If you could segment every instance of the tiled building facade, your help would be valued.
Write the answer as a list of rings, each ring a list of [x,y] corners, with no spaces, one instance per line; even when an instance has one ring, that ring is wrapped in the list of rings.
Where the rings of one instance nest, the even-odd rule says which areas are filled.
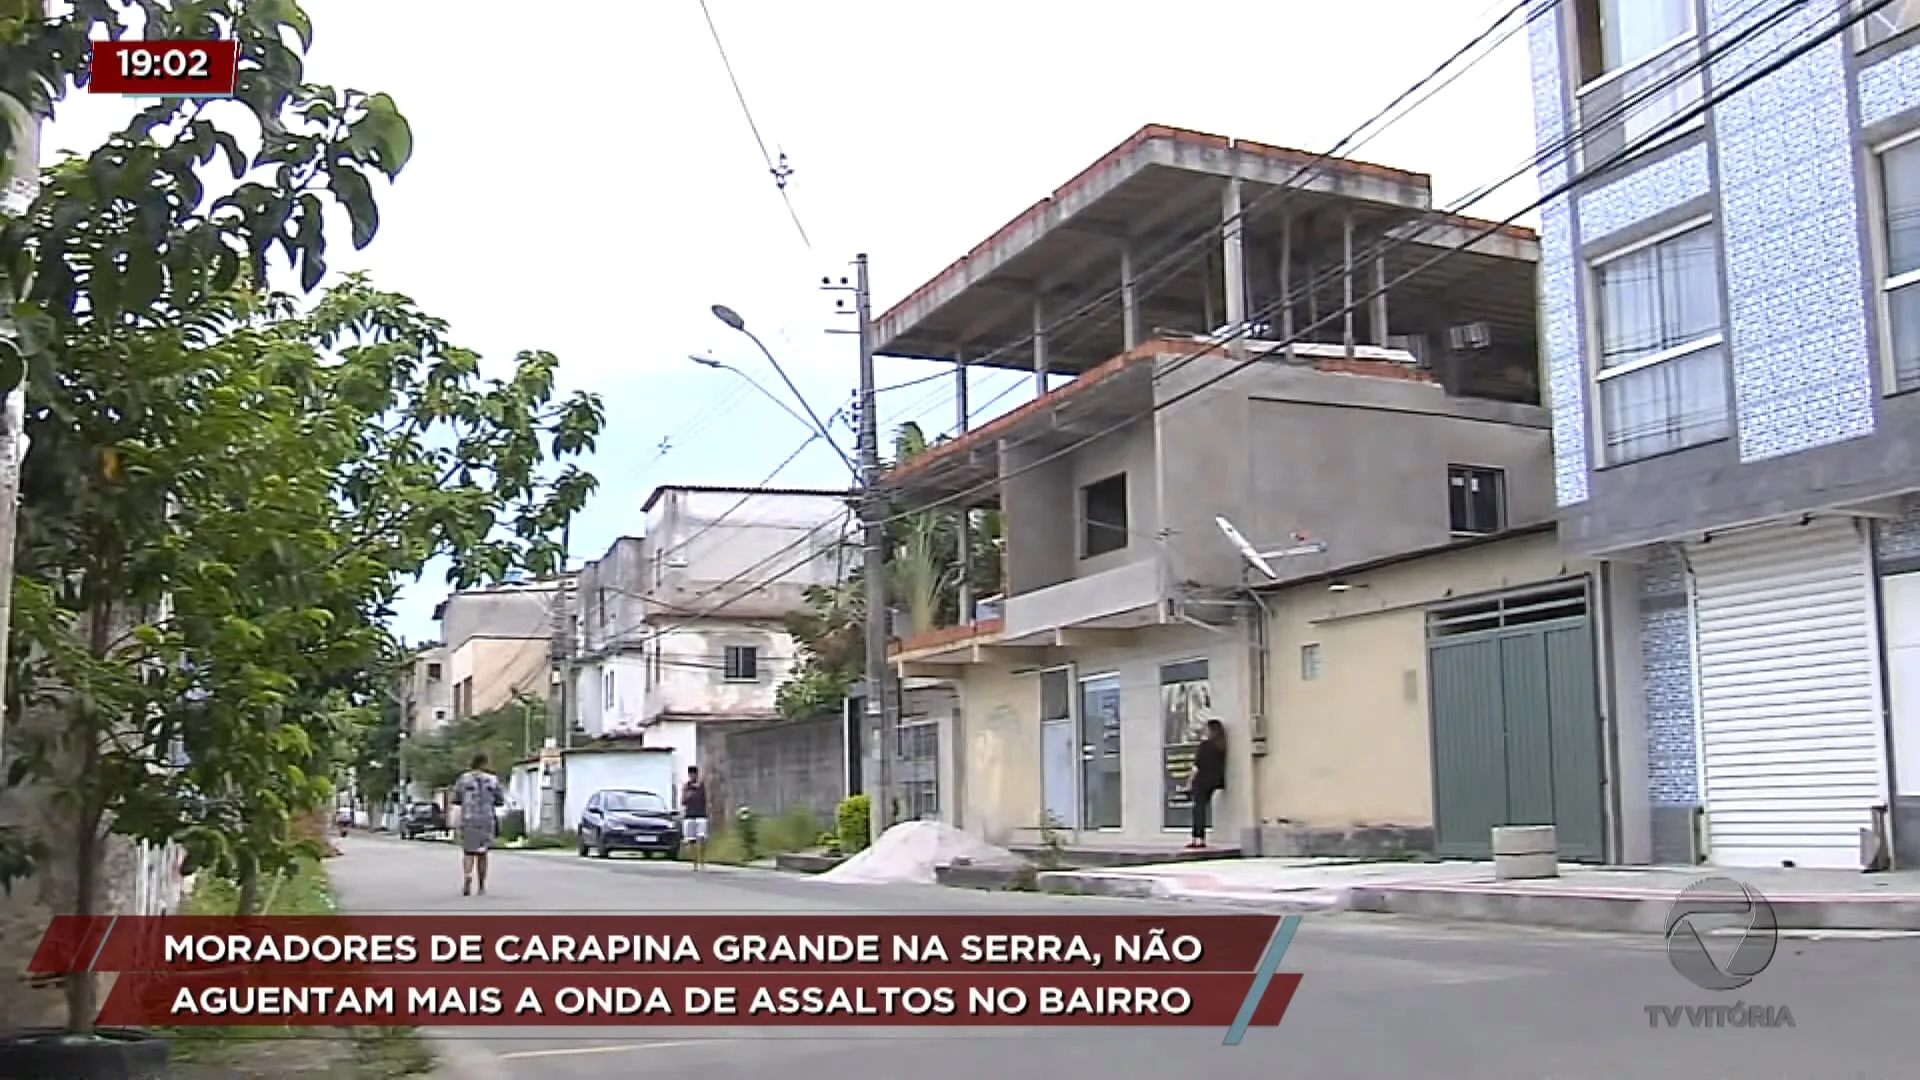
[[[1614,702],[1617,738],[1632,742],[1645,775],[1621,776],[1619,798],[1644,801],[1644,835],[1624,845],[1656,861],[1853,866],[1881,852],[1920,858],[1920,762],[1898,769],[1901,747],[1920,744],[1920,659],[1894,647],[1893,638],[1920,640],[1920,591],[1900,581],[1920,568],[1920,522],[1912,496],[1920,477],[1920,287],[1903,297],[1920,253],[1920,12],[1896,3],[1862,21],[1852,0],[1540,0],[1529,26],[1536,130],[1540,148],[1543,349],[1554,414],[1555,479],[1563,540],[1574,551],[1630,565],[1632,625],[1615,629],[1636,673]]]

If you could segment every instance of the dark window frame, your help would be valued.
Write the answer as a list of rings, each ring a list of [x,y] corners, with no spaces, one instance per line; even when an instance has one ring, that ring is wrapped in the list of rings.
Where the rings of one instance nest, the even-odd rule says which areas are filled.
[[[726,645],[723,649],[723,663],[722,668],[724,681],[738,683],[759,682],[759,664],[758,647],[753,645]]]
[[[1447,471],[1448,516],[1450,533],[1457,536],[1483,536],[1499,534],[1507,528],[1507,505],[1505,471],[1495,467],[1450,464]],[[1483,485],[1488,490],[1477,490],[1475,485]]]
[[[1130,537],[1130,509],[1127,473],[1123,471],[1082,486],[1079,492],[1079,536],[1080,558],[1088,559],[1126,550]],[[1117,509],[1118,521],[1111,519]]]

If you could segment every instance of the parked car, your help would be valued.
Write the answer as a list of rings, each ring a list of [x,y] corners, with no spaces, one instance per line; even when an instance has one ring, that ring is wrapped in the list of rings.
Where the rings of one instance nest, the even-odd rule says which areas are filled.
[[[438,804],[430,802],[416,802],[409,805],[402,816],[400,831],[403,839],[414,839],[421,836],[448,833],[447,813]]]
[[[671,858],[677,858],[683,838],[680,816],[667,798],[657,793],[643,790],[602,790],[590,796],[578,828],[578,854],[583,857],[597,853],[600,858],[608,858],[616,851],[634,851]]]

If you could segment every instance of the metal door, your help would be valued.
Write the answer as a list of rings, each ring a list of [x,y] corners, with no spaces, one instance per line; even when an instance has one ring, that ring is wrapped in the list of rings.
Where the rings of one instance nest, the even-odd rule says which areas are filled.
[[[1083,813],[1081,818],[1084,829],[1113,830],[1122,827],[1121,710],[1121,683],[1117,673],[1084,678],[1080,683],[1080,750]]]
[[[1040,771],[1041,805],[1045,825],[1062,830],[1078,830],[1081,820],[1078,779],[1080,768],[1080,740],[1073,717],[1073,684],[1071,668],[1060,668],[1041,673]]]
[[[1554,824],[1562,857],[1574,861],[1601,861],[1605,856],[1602,798],[1603,760],[1593,643],[1584,583],[1544,593],[1506,597],[1437,612],[1429,623],[1429,694],[1431,711],[1437,853],[1450,858],[1488,858],[1493,827],[1507,825]]]

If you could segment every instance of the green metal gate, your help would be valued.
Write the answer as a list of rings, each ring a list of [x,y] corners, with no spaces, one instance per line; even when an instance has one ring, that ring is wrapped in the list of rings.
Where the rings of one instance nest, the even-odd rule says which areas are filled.
[[[1585,582],[1538,592],[1506,596],[1434,611],[1428,621],[1429,679],[1435,802],[1436,853],[1446,858],[1488,858],[1495,826],[1553,824],[1563,859],[1593,862],[1604,860],[1602,733],[1599,720],[1593,640]]]

